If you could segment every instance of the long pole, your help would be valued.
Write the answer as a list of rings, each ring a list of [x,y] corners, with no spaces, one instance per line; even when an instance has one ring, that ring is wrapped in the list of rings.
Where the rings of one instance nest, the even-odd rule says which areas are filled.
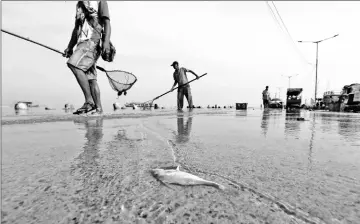
[[[290,88],[290,79],[293,77],[299,75],[297,74],[290,76],[286,76],[284,77],[288,77],[288,88]],[[283,74],[282,76],[284,76]]]
[[[185,83],[173,89],[174,90],[184,86],[196,80],[197,80],[202,77],[208,74],[206,73],[200,76],[199,77],[187,82],[188,83]],[[172,90],[168,91],[154,98],[153,101],[173,91],[170,91]]]
[[[315,89],[314,98],[314,102],[316,102],[317,92],[317,87],[318,81],[317,83],[318,67],[318,45],[319,43],[329,39],[335,38],[336,37],[340,35],[338,34],[335,35],[331,37],[326,38],[322,40],[316,41],[297,41],[300,43],[316,43],[317,47],[316,45],[316,72]]]
[[[23,37],[21,36],[8,31],[1,29],[1,31],[8,34],[19,38],[33,43],[48,49],[60,54],[64,56],[64,53],[59,51],[59,50],[53,48],[40,43],[32,40],[28,38]],[[99,66],[96,66],[96,68],[104,72],[105,72],[107,71],[103,68]]]
[[[314,99],[316,103],[317,93],[317,85],[318,81],[317,83],[318,71],[318,46],[319,42],[316,42],[316,73],[315,88],[315,97]]]
[[[64,53],[63,53],[58,50],[40,43],[21,36],[5,30],[1,29],[1,31],[8,34],[19,38],[33,43],[48,49],[60,54],[64,56]],[[96,68],[105,73],[108,79],[111,84],[112,88],[113,86],[113,81],[111,77],[110,77],[105,69],[97,65],[96,64]],[[135,81],[130,84],[130,85],[126,90],[130,89],[135,83],[137,80],[136,76],[135,79]],[[117,91],[119,92],[120,91],[116,90]],[[115,90],[114,87],[113,89]],[[129,74],[131,74],[130,72]]]
[[[290,88],[290,80],[291,76],[287,77],[289,78],[288,85],[289,87],[287,88]]]
[[[12,35],[19,38],[33,43],[39,45],[55,52],[63,55],[65,54],[61,52],[60,51],[45,45],[40,43],[21,36],[5,30],[1,29],[1,31],[10,35]]]

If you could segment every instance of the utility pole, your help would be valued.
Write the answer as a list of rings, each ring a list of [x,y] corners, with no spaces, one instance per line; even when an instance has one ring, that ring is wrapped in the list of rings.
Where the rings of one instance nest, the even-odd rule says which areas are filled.
[[[331,37],[327,38],[326,38],[322,40],[316,41],[297,41],[300,43],[315,43],[316,45],[316,74],[315,87],[314,102],[316,102],[317,92],[317,84],[318,68],[318,47],[319,43],[323,42],[323,41],[337,37],[340,34],[337,34]]]
[[[289,76],[281,75],[288,78],[289,79],[288,82],[288,88],[290,88],[290,79],[293,77],[297,76],[299,74],[294,74],[296,75]]]

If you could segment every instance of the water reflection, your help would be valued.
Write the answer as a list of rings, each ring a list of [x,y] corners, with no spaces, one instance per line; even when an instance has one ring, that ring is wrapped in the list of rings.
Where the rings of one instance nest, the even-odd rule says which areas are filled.
[[[294,110],[292,111],[286,111],[285,122],[285,126],[284,133],[286,137],[290,135],[291,136],[299,137],[301,120],[300,122],[295,119],[299,118],[301,113],[300,110]]]
[[[281,123],[276,120],[279,120],[281,118],[282,114],[282,110],[276,109],[265,108],[263,111],[262,116],[261,124],[262,134],[266,137],[268,130],[270,122],[270,118],[272,120],[272,124],[275,125],[275,126],[280,124]]]
[[[240,110],[235,112],[236,114],[236,116],[246,117],[247,115],[247,110]]]
[[[334,116],[328,116],[321,116],[321,114],[315,114],[317,115],[313,114],[315,115],[314,117],[315,119],[315,116],[320,118],[321,124],[320,128],[322,133],[324,133],[331,132],[333,129],[333,127],[332,127],[335,123],[334,124],[333,119],[335,115],[336,116],[338,115],[334,114]]]
[[[348,142],[357,146],[360,146],[360,117],[353,114],[333,113],[315,113],[317,114],[313,114],[313,116],[321,120],[321,129],[322,133],[334,132],[337,131],[339,135],[340,135]]]
[[[316,124],[315,120],[315,116],[313,116],[311,128],[311,135],[309,145],[309,150],[308,161],[309,161],[307,169],[308,175],[309,175],[312,169],[312,165],[313,149],[314,144],[315,130],[315,124]]]
[[[63,109],[65,113],[70,114],[71,113],[72,114],[74,110],[74,109],[69,108],[71,109],[66,108],[64,109]]]
[[[102,141],[103,135],[103,118],[97,118],[99,119],[92,120],[78,121],[74,121],[74,124],[80,128],[78,129],[85,129],[85,134],[84,136],[86,141],[84,145],[83,150],[77,158],[80,161],[77,165],[83,175],[90,176],[94,172],[98,165],[96,160],[99,156],[99,148]],[[85,180],[86,182],[86,177]]]
[[[178,113],[177,116],[177,134],[175,134],[175,138],[177,143],[185,143],[189,141],[190,137],[191,129],[192,125],[192,121],[193,117],[190,115],[187,116],[187,119],[184,118],[185,115],[182,113]],[[186,119],[186,123],[185,121]]]
[[[28,110],[15,110],[15,114],[21,116],[27,115],[28,114]]]
[[[270,115],[272,116],[270,116],[275,122],[275,120],[279,120],[282,116],[282,110],[276,109],[269,109],[270,111]]]
[[[360,146],[360,121],[359,117],[355,118],[349,118],[351,117],[346,118],[344,117],[343,119],[339,120],[338,125],[339,128],[338,129],[339,134],[345,138],[348,141],[355,144],[356,145]]]
[[[262,118],[261,123],[262,134],[266,137],[268,130],[269,117],[270,111],[269,109],[264,109],[262,114]]]

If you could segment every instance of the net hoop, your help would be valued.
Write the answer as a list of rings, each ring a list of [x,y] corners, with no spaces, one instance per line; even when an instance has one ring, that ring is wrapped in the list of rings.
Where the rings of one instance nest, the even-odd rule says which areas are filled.
[[[114,90],[118,92],[123,92],[129,90],[137,81],[137,77],[133,74],[129,72],[121,70],[110,70],[105,72],[108,78],[110,84],[113,89]]]

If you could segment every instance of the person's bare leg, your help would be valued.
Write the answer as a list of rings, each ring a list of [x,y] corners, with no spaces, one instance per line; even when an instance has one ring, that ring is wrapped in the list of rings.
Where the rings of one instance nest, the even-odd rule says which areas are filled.
[[[184,98],[183,89],[179,89],[178,91],[177,98],[177,106],[178,110],[182,110],[183,106],[183,100]]]
[[[68,66],[76,77],[77,81],[81,88],[83,92],[85,98],[85,102],[93,104],[94,102],[90,89],[90,87],[88,79],[85,73],[80,69],[76,68],[73,66],[68,64]]]
[[[188,102],[189,108],[192,109],[193,109],[193,103],[192,99],[191,90],[190,88],[186,88],[185,90],[185,94],[184,94]]]
[[[92,98],[94,99],[95,105],[98,109],[102,110],[102,108],[100,96],[100,90],[98,85],[97,80],[89,80],[89,82]]]

